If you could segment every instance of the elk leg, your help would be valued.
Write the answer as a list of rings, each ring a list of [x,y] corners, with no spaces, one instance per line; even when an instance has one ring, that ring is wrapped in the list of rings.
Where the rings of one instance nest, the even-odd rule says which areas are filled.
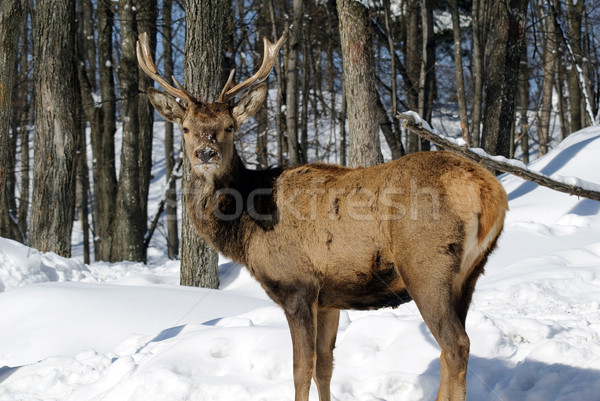
[[[319,401],[330,401],[330,385],[333,367],[333,351],[335,344],[339,323],[339,310],[322,310],[318,310],[317,323],[316,364],[313,377],[317,385],[319,396]]]
[[[298,299],[299,303],[295,304],[293,308],[284,308],[291,334],[293,350],[293,364],[295,395],[295,401],[308,401],[311,380],[316,359],[316,344],[317,314],[316,301],[304,300],[304,302]]]
[[[426,285],[418,288],[411,294],[417,305],[425,322],[442,350],[440,358],[441,374],[440,387],[436,401],[464,401],[466,397],[466,379],[470,342],[452,299],[451,280],[443,280],[437,281],[430,277],[431,281]]]

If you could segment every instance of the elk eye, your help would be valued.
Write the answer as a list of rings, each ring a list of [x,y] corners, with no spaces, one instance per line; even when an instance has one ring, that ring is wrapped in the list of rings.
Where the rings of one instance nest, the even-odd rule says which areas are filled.
[[[235,126],[231,125],[230,126],[226,128],[226,132],[231,133],[234,131],[234,127]]]
[[[183,133],[187,134],[189,131],[189,129],[184,127],[183,129]]]

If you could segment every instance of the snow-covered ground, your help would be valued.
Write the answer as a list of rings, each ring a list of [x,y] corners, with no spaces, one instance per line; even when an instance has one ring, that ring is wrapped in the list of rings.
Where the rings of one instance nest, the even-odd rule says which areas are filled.
[[[293,400],[291,341],[284,316],[242,267],[223,261],[220,268],[222,287],[218,290],[179,287],[179,265],[160,255],[160,244],[154,248],[150,266],[132,263],[83,265],[77,257],[69,260],[43,253],[0,238],[0,400]],[[600,401],[600,203],[554,192],[517,178],[504,175],[501,179],[509,195],[510,209],[502,238],[478,284],[467,322],[472,349],[468,375],[468,399],[473,400]],[[342,313],[336,350],[332,394],[335,400],[434,400],[439,382],[439,349],[420,317],[413,302],[394,309]],[[547,155],[529,166],[548,175],[572,176],[600,184],[600,129],[589,128],[573,135]],[[310,400],[318,400],[314,384]]]

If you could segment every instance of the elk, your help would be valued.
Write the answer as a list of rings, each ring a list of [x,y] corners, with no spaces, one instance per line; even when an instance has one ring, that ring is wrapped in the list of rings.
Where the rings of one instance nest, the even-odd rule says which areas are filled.
[[[222,254],[246,266],[267,293],[283,310],[289,324],[293,348],[293,374],[296,401],[308,401],[311,378],[316,382],[320,401],[329,401],[334,349],[341,309],[366,309],[394,307],[413,299],[426,324],[441,348],[441,377],[437,400],[465,400],[470,341],[465,329],[465,321],[476,283],[501,233],[507,208],[507,194],[492,173],[481,166],[462,157],[443,151],[415,153],[374,167],[354,168],[318,163],[284,169],[274,168],[258,171],[246,168],[235,148],[234,134],[240,125],[257,111],[267,95],[265,80],[271,71],[284,37],[273,43],[264,38],[264,57],[261,67],[252,77],[232,87],[233,71],[215,103],[200,101],[174,80],[175,88],[157,73],[144,33],[136,45],[140,67],[167,92],[148,88],[149,99],[159,113],[167,120],[179,125],[183,133],[186,153],[193,170],[185,191],[186,203],[198,234]],[[238,102],[229,102],[243,92]]]

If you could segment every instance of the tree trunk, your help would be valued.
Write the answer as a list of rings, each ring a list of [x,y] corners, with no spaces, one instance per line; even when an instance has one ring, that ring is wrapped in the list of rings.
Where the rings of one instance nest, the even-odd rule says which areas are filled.
[[[543,51],[543,79],[541,99],[541,108],[540,119],[538,127],[539,145],[538,152],[538,156],[542,156],[548,152],[548,146],[550,139],[550,123],[553,100],[552,96],[554,84],[556,56],[556,40],[554,16],[551,10],[546,10],[545,23],[546,30]],[[543,6],[540,11],[544,12]]]
[[[458,100],[459,116],[461,124],[461,131],[463,140],[470,145],[471,141],[471,136],[469,130],[469,124],[467,116],[467,108],[462,57],[462,48],[461,31],[458,4],[458,0],[451,0],[449,3],[452,17],[453,33],[453,41],[455,66],[456,80],[456,84]]]
[[[18,79],[22,84],[16,89],[19,94],[19,106],[20,110],[17,119],[19,123],[19,134],[21,142],[20,150],[21,152],[20,193],[19,205],[17,210],[19,234],[23,243],[27,244],[28,232],[28,221],[30,201],[30,184],[31,178],[30,174],[31,170],[30,165],[30,131],[29,127],[33,124],[34,118],[35,99],[28,99],[28,94],[33,93],[33,81],[31,76],[29,67],[30,63],[28,59],[31,54],[31,37],[27,22],[33,8],[33,4],[31,0],[27,0],[22,3],[23,7],[23,13],[21,31],[19,63],[19,75]]]
[[[74,2],[57,1],[47,0],[36,4],[34,20],[35,91],[37,96],[34,147],[33,195],[31,218],[30,245],[45,253],[50,251],[62,256],[70,257],[71,249],[71,234],[74,214],[77,130],[73,116],[76,108],[73,91],[75,86],[74,53],[75,26],[74,21]]]
[[[421,7],[422,27],[422,56],[420,68],[419,91],[419,112],[426,121],[431,122],[432,115],[435,84],[435,43],[433,27],[433,0],[424,0]],[[419,151],[430,151],[430,144],[428,141],[421,139],[419,145]]]
[[[194,94],[198,94],[209,101],[214,101],[219,95],[224,80],[224,42],[226,33],[223,29],[229,17],[230,3],[224,0],[187,0],[185,4],[186,24],[185,69],[185,87]],[[189,217],[189,213],[185,202],[187,197],[186,184],[191,174],[189,160],[184,157],[184,165],[183,182],[184,188],[183,205],[181,275],[180,280],[182,285],[218,288],[219,283],[218,274],[218,254],[203,241],[198,236]]]
[[[4,0],[0,6],[0,71],[4,71],[0,76],[0,145],[0,181],[0,237],[19,238],[16,216],[12,216],[9,205],[9,194],[6,187],[6,182],[8,174],[9,156],[9,147],[5,145],[10,141],[9,132],[12,102],[12,94],[15,81],[15,66],[17,58],[17,47],[19,36],[19,28],[22,21],[22,9],[20,0]]]
[[[300,45],[300,32],[302,28],[303,0],[293,0],[293,17],[292,24],[289,28],[288,48],[286,60],[286,73],[287,77],[286,96],[286,120],[288,141],[289,161],[291,165],[298,165],[303,163],[302,154],[299,143],[297,121],[298,123],[298,111],[299,107],[298,102],[298,77],[299,73],[298,56]]]
[[[347,106],[349,133],[349,165],[353,167],[362,166],[372,166],[382,162],[382,158],[379,140],[379,123],[377,113],[377,94],[375,84],[375,72],[371,26],[367,8],[360,3],[353,0],[340,0],[337,4],[339,19],[339,26],[343,60],[343,75]]]
[[[520,62],[525,30],[526,12],[528,0],[504,0],[507,2],[498,7],[498,15],[496,19],[496,30],[490,64],[490,70],[487,89],[482,137],[483,148],[490,154],[508,157],[510,153],[511,133],[515,120],[515,110]]]
[[[471,143],[473,147],[480,147],[481,124],[483,97],[483,85],[485,74],[485,65],[484,61],[487,38],[490,26],[491,14],[490,12],[491,2],[479,0],[473,0],[472,7],[473,47],[473,73],[473,94],[471,116],[471,125],[470,129],[471,135]]]
[[[147,97],[146,90],[149,86],[153,86],[153,80],[149,77],[138,67],[138,88],[139,92],[138,99],[139,143],[138,163],[139,175],[140,221],[144,221],[141,228],[146,234],[147,229],[148,213],[148,199],[152,165],[152,149],[153,135],[154,109]],[[136,8],[136,36],[142,33],[147,33],[150,39],[150,47],[153,53],[156,49],[157,17],[157,0],[137,0],[135,4]]]
[[[92,163],[94,200],[93,207],[94,237],[94,246],[95,260],[111,261],[111,254],[116,205],[117,187],[114,138],[116,129],[116,100],[113,61],[113,47],[112,38],[114,19],[114,13],[111,0],[99,0],[97,9],[98,23],[98,66],[100,85],[100,93],[102,101],[98,108],[99,113],[98,120],[99,128],[91,131],[91,141],[93,157]]]
[[[570,45],[573,51],[575,60],[578,65],[581,65],[581,58],[582,54],[581,50],[582,26],[583,12],[585,8],[585,0],[567,0],[566,3],[568,27],[568,32]],[[582,111],[582,93],[579,75],[575,63],[571,63],[571,68],[567,70],[569,89],[569,104],[571,127],[571,133],[580,130],[583,126],[584,114]]]
[[[529,68],[527,64],[527,53],[526,46],[524,46],[523,50],[520,76],[519,91],[520,122],[521,131],[520,134],[520,141],[522,152],[522,159],[523,163],[528,164],[529,162],[529,127],[528,116],[529,94],[530,85],[529,84]]]
[[[177,204],[177,191],[176,180],[170,180],[175,165],[174,124],[165,120],[165,149],[166,171],[166,178],[169,183],[167,195],[166,217],[167,219],[167,243],[168,257],[175,260],[179,255],[179,238],[178,227]],[[165,77],[171,77],[174,73],[174,65],[172,51],[172,33],[171,29],[172,19],[171,15],[172,11],[172,0],[163,0],[163,19],[162,38],[164,66]]]
[[[277,91],[275,113],[275,127],[277,135],[277,157],[278,163],[281,167],[285,165],[284,150],[284,144],[285,140],[284,136],[283,117],[283,104],[284,84],[282,68],[280,63],[275,63],[274,67],[277,81]],[[272,33],[274,39],[279,37],[275,20],[275,17],[273,0],[271,0],[269,6],[270,17],[272,26]]]
[[[394,117],[398,111],[397,100],[397,76],[396,53],[394,39],[390,17],[390,0],[383,0],[384,12],[384,17],[389,50],[390,54],[391,84],[391,89],[390,100],[391,98],[390,112],[392,117],[393,131],[393,143],[395,144],[396,152],[396,156],[394,153],[394,149],[391,147],[392,155],[392,159],[398,158],[404,155],[404,148],[401,139],[401,132],[399,120]],[[391,141],[387,140],[388,144]]]
[[[140,171],[139,167],[140,139],[138,100],[139,76],[135,45],[137,41],[136,32],[136,17],[135,4],[133,0],[119,0],[119,19],[121,31],[121,57],[118,74],[122,100],[122,149],[120,161],[120,169],[117,193],[117,199],[114,232],[115,239],[112,244],[111,261],[129,260],[134,261],[145,261],[144,239],[146,224],[146,217],[141,214],[143,206],[140,196]]]
[[[405,64],[407,75],[410,81],[405,81],[406,102],[410,110],[418,111],[419,105],[419,82],[421,66],[422,43],[419,34],[420,30],[419,21],[421,16],[420,11],[420,0],[408,0],[406,4],[406,45],[404,51]],[[419,150],[420,138],[413,133],[407,132],[407,138],[406,149],[407,153],[412,153]]]

